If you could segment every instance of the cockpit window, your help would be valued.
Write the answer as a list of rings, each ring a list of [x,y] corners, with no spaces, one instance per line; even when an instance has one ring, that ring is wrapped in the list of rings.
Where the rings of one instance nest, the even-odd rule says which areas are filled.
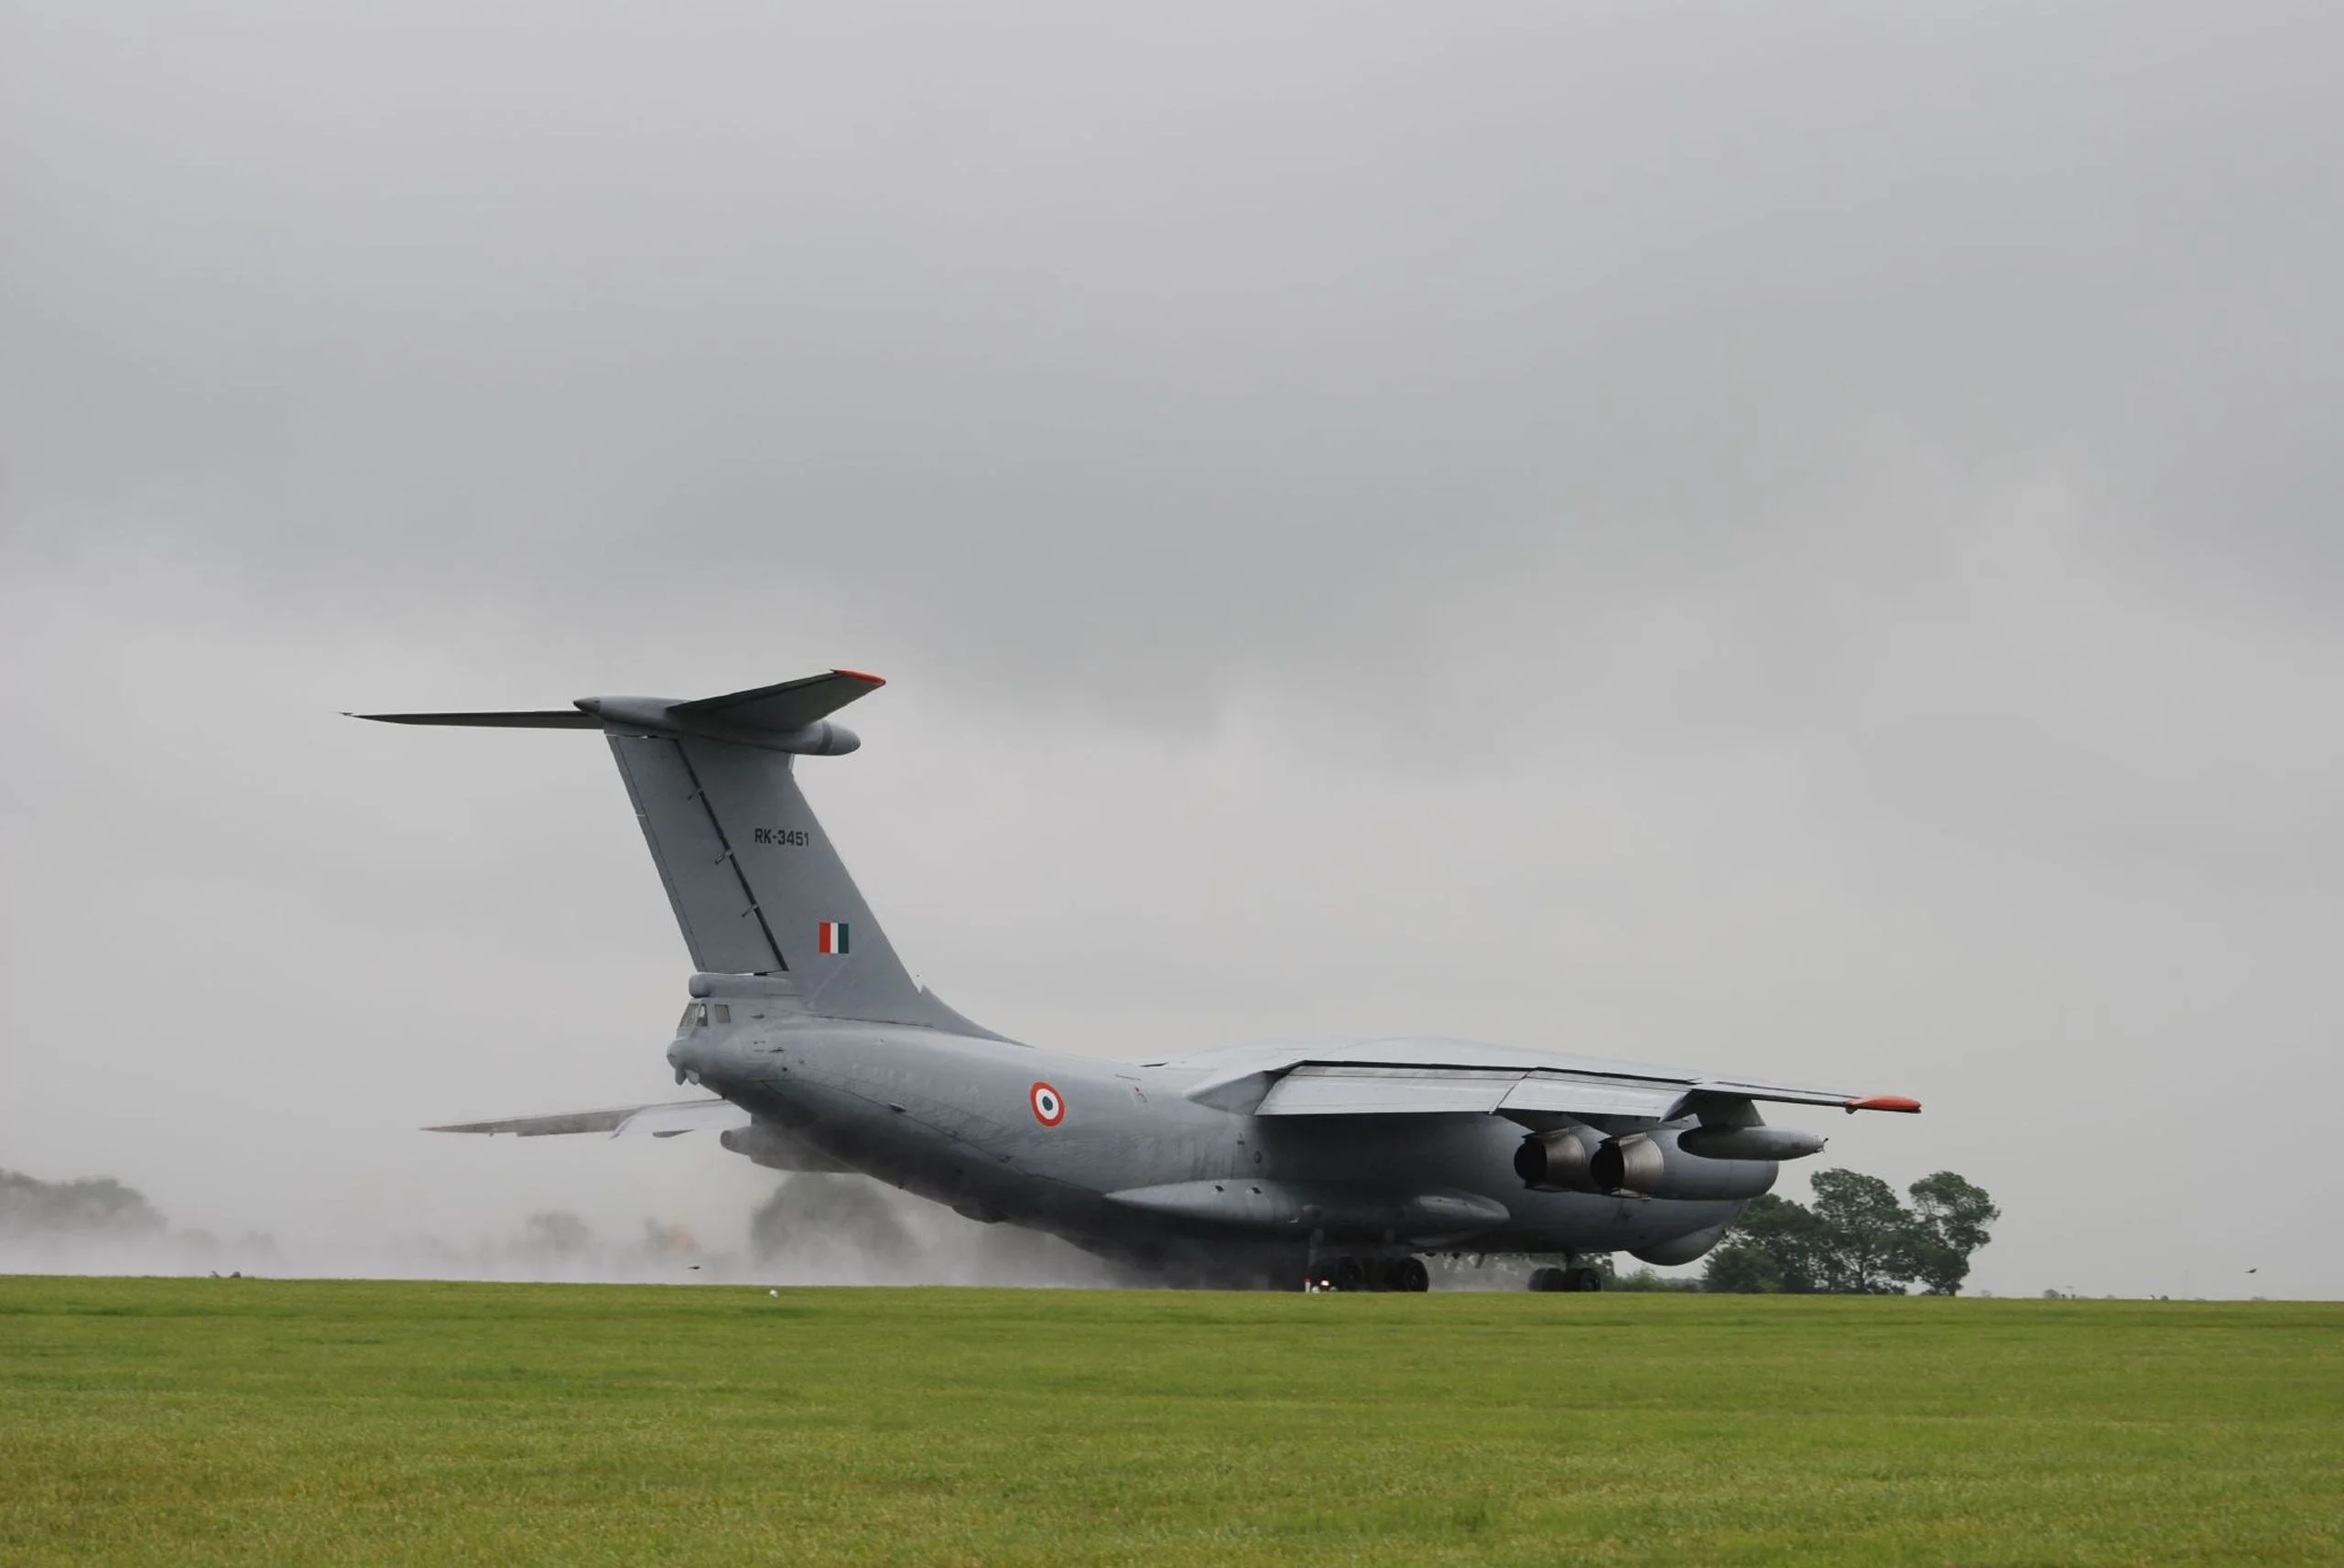
[[[678,1028],[679,1033],[692,1027],[697,1004],[688,1002],[679,1019]]]
[[[731,1021],[729,1004],[717,1003],[712,1006],[713,1022],[720,1025],[729,1025]]]

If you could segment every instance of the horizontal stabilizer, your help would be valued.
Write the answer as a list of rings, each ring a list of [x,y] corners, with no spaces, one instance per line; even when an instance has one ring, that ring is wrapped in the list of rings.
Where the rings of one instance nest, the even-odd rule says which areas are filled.
[[[819,675],[725,695],[673,704],[673,712],[718,719],[725,723],[763,730],[793,730],[810,725],[884,685],[883,677],[848,670],[834,670]]]
[[[473,712],[346,714],[363,719],[400,724],[528,729],[593,730],[602,729],[602,720],[591,714],[575,708],[557,710]]]
[[[749,1126],[749,1114],[723,1099],[699,1099],[431,1127],[424,1130],[491,1135],[510,1134],[525,1137],[603,1132],[614,1136],[644,1135],[667,1137],[696,1130],[724,1130]]]
[[[829,715],[885,685],[881,677],[855,671],[832,670],[769,686],[692,700],[610,696],[581,697],[571,709],[348,714],[364,719],[407,725],[577,730],[700,737],[792,752],[833,755],[853,751],[859,743],[849,730],[821,723]]]

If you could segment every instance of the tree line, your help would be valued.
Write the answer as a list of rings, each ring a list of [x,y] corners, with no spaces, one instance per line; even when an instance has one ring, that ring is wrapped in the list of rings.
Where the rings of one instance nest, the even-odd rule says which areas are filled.
[[[1709,1255],[1701,1288],[1724,1292],[1903,1294],[1916,1284],[1925,1294],[1956,1294],[1969,1273],[1970,1255],[1991,1239],[1987,1228],[2001,1214],[1985,1191],[1952,1171],[1937,1172],[1908,1186],[1908,1206],[1885,1180],[1844,1169],[1820,1171],[1812,1180],[1813,1202],[1807,1206],[1769,1194],[1752,1200],[1723,1241]]]
[[[109,1177],[100,1177],[64,1182],[47,1182],[16,1171],[0,1170],[0,1238],[91,1234],[137,1235],[161,1231],[166,1222],[140,1193]]]

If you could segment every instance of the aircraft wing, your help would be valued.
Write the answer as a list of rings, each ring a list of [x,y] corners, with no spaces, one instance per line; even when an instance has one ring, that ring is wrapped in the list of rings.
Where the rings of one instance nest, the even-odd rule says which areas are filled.
[[[1453,1041],[1385,1040],[1331,1044],[1261,1048],[1163,1065],[1205,1066],[1206,1076],[1184,1092],[1190,1100],[1238,1114],[1338,1116],[1456,1113],[1667,1120],[1732,1102],[1764,1101],[1863,1109],[1918,1111],[1918,1102],[1899,1097],[1718,1077],[1693,1072]]]
[[[665,1138],[698,1130],[727,1130],[749,1127],[752,1119],[748,1112],[719,1098],[699,1099],[431,1127],[424,1130],[493,1135],[505,1133],[525,1137],[598,1132],[617,1136],[644,1135]]]

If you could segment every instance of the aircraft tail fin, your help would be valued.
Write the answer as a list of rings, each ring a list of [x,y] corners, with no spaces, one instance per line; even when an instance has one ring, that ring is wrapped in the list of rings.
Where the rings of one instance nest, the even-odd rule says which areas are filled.
[[[793,768],[798,755],[841,755],[859,747],[859,738],[829,716],[884,684],[878,676],[839,670],[771,686],[696,700],[607,697],[578,699],[573,711],[353,715],[384,722],[483,727],[601,729],[604,731],[696,968],[711,973],[787,975],[809,1011],[827,1016],[905,1023],[989,1036],[917,983],[904,967],[797,784]]]

